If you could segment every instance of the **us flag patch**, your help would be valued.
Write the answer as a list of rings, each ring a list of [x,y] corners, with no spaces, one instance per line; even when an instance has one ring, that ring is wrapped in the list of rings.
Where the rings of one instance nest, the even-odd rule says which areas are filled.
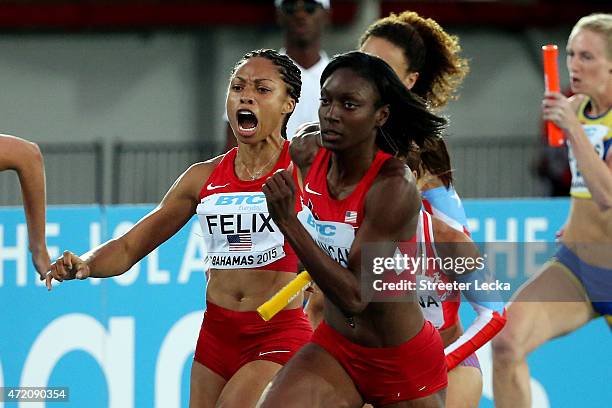
[[[346,211],[345,216],[344,222],[347,223],[356,223],[357,219],[357,212],[355,211]]]
[[[227,240],[229,244],[229,252],[244,252],[252,250],[252,243],[251,234],[247,234],[243,233],[244,234],[233,234],[227,236]]]

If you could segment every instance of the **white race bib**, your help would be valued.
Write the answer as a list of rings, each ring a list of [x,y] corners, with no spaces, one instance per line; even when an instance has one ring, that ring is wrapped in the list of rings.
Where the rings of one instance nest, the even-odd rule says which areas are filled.
[[[352,225],[339,222],[316,220],[308,207],[304,206],[298,214],[298,218],[318,245],[334,260],[344,267],[348,267],[348,255],[355,237],[355,230]]]
[[[241,269],[261,267],[272,263],[284,257],[284,236],[272,219],[268,212],[265,196],[262,192],[236,192],[234,193],[218,193],[205,197],[197,207],[197,213],[208,253],[205,260],[212,269]]]

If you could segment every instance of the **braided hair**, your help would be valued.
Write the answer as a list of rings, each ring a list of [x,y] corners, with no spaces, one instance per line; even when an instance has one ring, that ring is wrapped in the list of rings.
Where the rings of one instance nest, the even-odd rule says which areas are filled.
[[[362,46],[371,37],[378,37],[387,40],[402,50],[408,63],[408,72],[418,72],[420,76],[411,90],[426,100],[432,108],[440,108],[446,105],[448,101],[457,98],[456,91],[469,70],[467,59],[459,56],[461,48],[457,37],[450,35],[442,29],[438,23],[431,18],[426,19],[411,11],[406,11],[398,15],[392,13],[387,17],[380,19],[368,27],[358,43]]]
[[[432,113],[428,108],[424,100],[414,94],[406,88],[391,67],[380,58],[358,51],[353,51],[334,56],[323,72],[321,78],[321,87],[336,70],[343,68],[349,69],[371,83],[378,93],[378,99],[375,104],[376,109],[388,104],[390,113],[386,122],[378,131],[376,142],[378,148],[390,154],[405,157],[411,150],[413,142],[422,148],[429,139],[440,137],[446,125],[445,119]]]
[[[288,56],[281,54],[274,50],[270,49],[259,49],[247,53],[236,63],[231,72],[231,77],[233,77],[238,69],[248,60],[255,57],[259,57],[268,59],[277,67],[282,79],[285,84],[288,95],[295,100],[296,105],[298,103],[301,93],[301,72],[299,68]],[[293,112],[289,112],[285,117],[281,131],[281,135],[286,139],[286,128],[288,120]]]

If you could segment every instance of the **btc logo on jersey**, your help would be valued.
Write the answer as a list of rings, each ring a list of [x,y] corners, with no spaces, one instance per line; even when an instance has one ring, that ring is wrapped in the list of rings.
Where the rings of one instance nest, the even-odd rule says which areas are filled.
[[[253,205],[262,204],[266,202],[264,193],[259,193],[250,195],[238,194],[234,195],[226,194],[221,195],[216,199],[215,205],[219,206],[234,205],[244,205],[242,204]]]

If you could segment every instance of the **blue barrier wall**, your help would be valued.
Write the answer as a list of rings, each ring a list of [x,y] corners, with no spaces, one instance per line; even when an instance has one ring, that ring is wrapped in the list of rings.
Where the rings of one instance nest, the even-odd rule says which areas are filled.
[[[187,407],[189,372],[205,300],[205,276],[202,265],[203,248],[198,224],[193,220],[174,237],[122,276],[103,280],[92,279],[58,285],[50,293],[38,282],[27,251],[27,239],[23,211],[19,209],[0,209],[0,374],[0,386],[70,386],[70,402],[61,406],[88,407]],[[612,341],[607,327],[601,318],[575,333],[547,344],[530,357],[530,361],[535,407],[567,407],[582,406],[605,407],[612,401],[612,389],[609,385]],[[521,241],[551,241],[564,220],[569,205],[566,200],[466,201],[474,241],[510,240]],[[56,207],[48,210],[48,244],[53,258],[66,248],[80,254],[110,238],[120,235],[152,207],[146,206]],[[482,407],[492,407],[490,347],[486,347],[479,353],[485,377]],[[461,307],[464,326],[474,317],[468,304]],[[29,403],[23,407],[45,406],[41,403]],[[18,405],[0,402],[0,408]]]

